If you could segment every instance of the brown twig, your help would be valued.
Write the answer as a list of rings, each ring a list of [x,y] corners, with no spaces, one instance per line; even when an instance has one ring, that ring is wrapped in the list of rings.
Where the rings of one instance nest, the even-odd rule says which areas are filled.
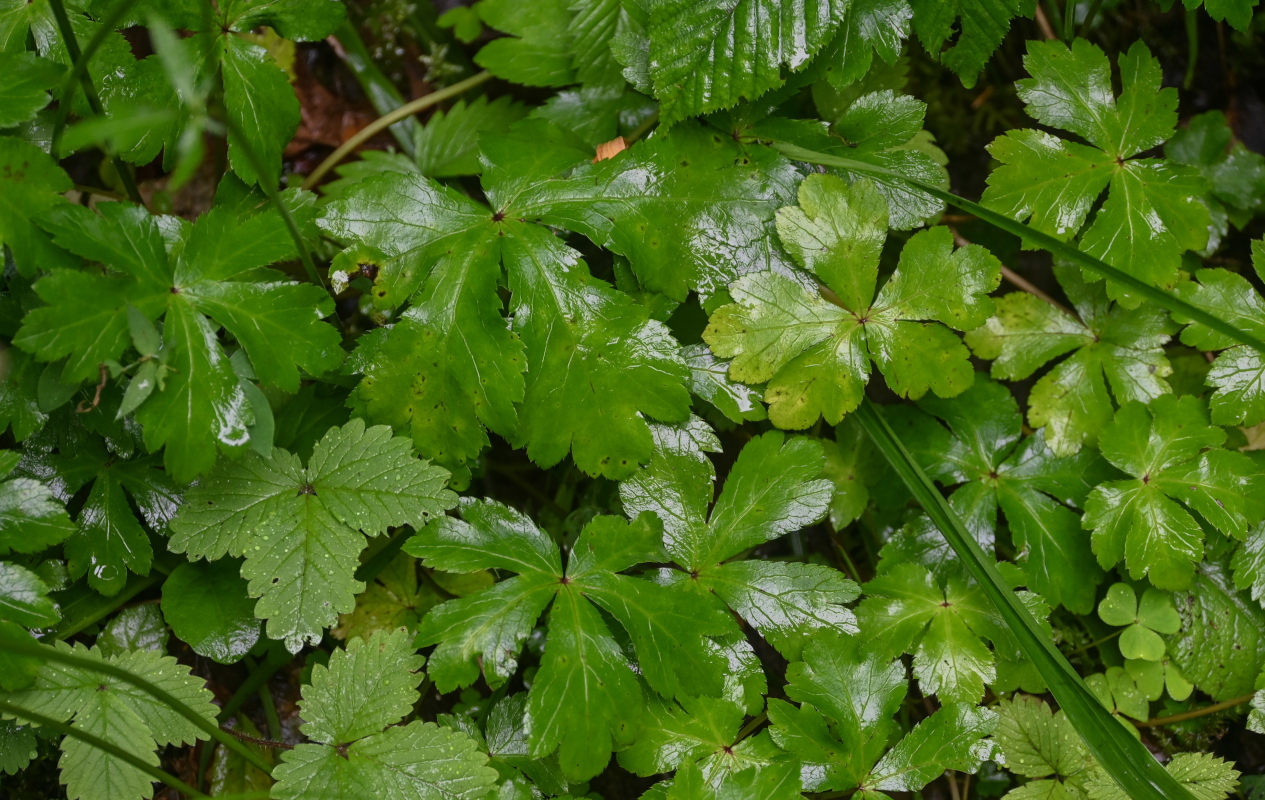
[[[76,409],[76,413],[85,414],[94,410],[99,406],[102,394],[108,379],[108,373],[105,364],[100,364],[99,367],[100,380],[96,387],[94,395],[90,405],[85,407],[83,401],[77,404]]]
[[[1234,708],[1252,700],[1255,693],[1252,693],[1204,707],[1164,717],[1149,719],[1145,721],[1134,721],[1134,725],[1142,728],[1163,726],[1206,716]]]
[[[1041,5],[1037,4],[1035,12],[1035,19],[1044,37],[1048,40],[1053,40],[1058,38],[1047,18]]]

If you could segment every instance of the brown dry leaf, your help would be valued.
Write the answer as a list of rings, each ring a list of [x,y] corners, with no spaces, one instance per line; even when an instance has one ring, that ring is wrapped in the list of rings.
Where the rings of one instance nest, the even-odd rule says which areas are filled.
[[[599,144],[596,149],[596,154],[593,160],[594,163],[611,158],[623,151],[628,147],[627,143],[622,136],[617,136],[615,139]]]

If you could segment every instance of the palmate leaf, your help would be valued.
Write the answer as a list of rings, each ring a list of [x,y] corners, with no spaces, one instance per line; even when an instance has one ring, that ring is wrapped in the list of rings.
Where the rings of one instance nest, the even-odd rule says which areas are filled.
[[[1265,487],[1261,487],[1259,471],[1247,456],[1218,447],[1225,439],[1224,430],[1208,425],[1206,413],[1198,398],[1167,396],[1155,399],[1149,408],[1136,402],[1124,405],[1100,438],[1102,455],[1131,478],[1099,484],[1085,502],[1084,526],[1093,531],[1093,549],[1104,569],[1124,561],[1132,578],[1148,577],[1152,584],[1162,589],[1185,589],[1203,555],[1204,532],[1191,512],[1222,533],[1240,540],[1265,516]]]
[[[224,462],[188,493],[185,504],[171,524],[170,549],[196,558],[217,559],[227,555],[246,557],[240,572],[249,582],[248,593],[258,599],[254,615],[267,621],[268,636],[282,640],[295,653],[307,642],[315,643],[340,614],[353,610],[355,594],[365,586],[353,577],[367,536],[381,535],[391,526],[420,525],[454,505],[456,497],[444,487],[448,472],[413,457],[407,439],[393,437],[385,426],[367,428],[358,418],[339,428],[331,428],[315,447],[306,467],[292,454],[277,447],[267,459],[253,452],[234,462]]]
[[[819,565],[788,562],[734,560],[743,551],[815,523],[825,515],[832,491],[831,484],[822,478],[824,462],[821,446],[807,438],[787,438],[774,431],[751,440],[739,455],[718,498],[712,505],[715,470],[705,453],[720,450],[713,433],[700,421],[694,420],[682,427],[654,426],[656,448],[649,465],[620,486],[621,500],[629,516],[650,511],[662,520],[665,551],[690,575],[686,585],[699,592],[697,603],[721,601],[788,657],[796,655],[808,637],[823,629],[856,633],[855,617],[844,605],[857,597],[859,587],[836,571]]]
[[[703,337],[717,356],[731,358],[730,377],[743,383],[764,383],[770,420],[780,428],[805,429],[821,418],[836,424],[861,402],[872,361],[885,376],[889,387],[902,396],[918,398],[930,390],[943,397],[963,392],[974,380],[966,350],[949,329],[973,329],[990,316],[993,302],[986,296],[1000,281],[1000,265],[989,252],[974,245],[954,250],[948,228],[935,228],[915,234],[904,247],[898,269],[875,295],[879,255],[886,233],[888,209],[869,180],[848,184],[834,176],[807,177],[799,189],[800,206],[779,210],[778,229],[781,240],[819,285],[771,272],[748,275],[729,287],[735,302],[715,310]]]
[[[787,697],[800,703],[799,707],[780,700],[770,700],[769,715],[776,743],[801,762],[800,773],[806,792],[858,790],[861,797],[886,798],[886,792],[918,791],[948,769],[972,773],[992,754],[992,744],[984,739],[996,726],[997,713],[964,705],[945,705],[894,743],[890,742],[898,729],[892,719],[908,690],[902,663],[866,650],[859,640],[823,634],[805,649],[804,660],[788,667]]]
[[[991,376],[1008,380],[1023,380],[1066,352],[1072,355],[1058,362],[1035,382],[1028,403],[1028,421],[1035,428],[1044,428],[1044,439],[1053,452],[1064,457],[1078,452],[1084,444],[1093,443],[1114,413],[1112,397],[1119,405],[1133,400],[1145,403],[1172,390],[1167,378],[1173,369],[1163,350],[1173,331],[1162,310],[1148,305],[1131,310],[1110,301],[1102,284],[1089,284],[1071,267],[1055,267],[1055,274],[1078,314],[1076,318],[1027,293],[1011,293],[996,300],[996,313],[982,326],[966,334],[966,341],[977,357],[992,359]]]
[[[784,83],[784,67],[792,72],[800,70],[831,40],[848,4],[837,0],[794,0],[785,3],[772,0],[708,0],[700,3],[687,0],[657,0],[647,5],[648,66],[654,94],[660,102],[662,119],[667,124],[734,105],[743,100],[753,100]]]
[[[949,703],[979,703],[986,686],[995,680],[997,655],[1014,661],[1018,656],[1018,646],[1004,621],[979,587],[952,573],[939,578],[919,564],[897,563],[865,585],[866,596],[857,611],[862,629],[886,631],[876,650],[889,657],[905,653],[913,655],[913,672],[924,694],[933,693]],[[1049,612],[1041,599],[1030,593],[1020,592],[1017,597],[1040,618]]]
[[[652,442],[646,418],[673,423],[688,417],[688,372],[675,339],[643,306],[590,275],[579,254],[533,220],[575,230],[632,259],[634,269],[647,286],[683,298],[691,288],[716,292],[734,278],[734,262],[759,270],[782,265],[785,257],[768,241],[771,216],[790,190],[795,173],[786,160],[766,153],[739,164],[749,151],[689,126],[594,165],[585,152],[549,144],[541,157],[524,160],[538,142],[526,136],[558,137],[557,130],[530,119],[527,127],[501,138],[483,136],[484,180],[492,208],[414,174],[384,175],[356,183],[328,206],[320,224],[333,236],[368,250],[379,265],[371,297],[380,309],[412,304],[390,331],[362,345],[356,366],[365,376],[352,398],[357,411],[410,433],[420,451],[461,473],[487,443],[487,429],[506,437],[544,467],[556,464],[569,453],[586,473],[622,479],[650,457]],[[661,172],[683,160],[693,165],[683,180],[643,181],[647,168]],[[513,326],[505,324],[498,286],[508,285]]]
[[[191,721],[133,685],[95,671],[46,660],[40,664],[33,686],[4,697],[12,704],[61,721],[69,721],[72,728],[98,735],[155,767],[158,763],[157,748],[169,744],[192,744],[199,737],[205,738]],[[61,774],[68,796],[77,800],[137,800],[152,795],[152,777],[130,765],[79,740],[67,737],[62,743]],[[130,651],[106,658],[97,650],[57,643],[58,649],[97,661],[106,661],[144,678],[176,697],[209,723],[217,712],[208,689],[172,658],[148,651]]]
[[[62,72],[59,65],[30,53],[10,53],[0,52],[0,72],[8,76],[6,86],[0,90],[0,128],[8,128],[27,121],[48,104],[50,97],[48,91],[58,83]]]
[[[56,624],[61,617],[56,603],[48,597],[50,588],[38,575],[15,563],[0,561],[0,620],[9,620],[27,628],[48,627]]]
[[[907,441],[929,475],[947,485],[960,485],[950,498],[971,530],[993,530],[999,509],[1007,519],[1017,556],[1030,588],[1054,605],[1062,605],[1077,613],[1088,613],[1093,607],[1097,583],[1101,575],[1075,509],[1081,506],[1097,478],[1105,472],[1093,452],[1085,451],[1075,457],[1061,458],[1051,453],[1040,436],[1021,437],[1019,407],[1004,387],[978,375],[972,387],[954,399],[925,398],[918,407],[947,424],[949,436],[943,427],[913,413],[892,421],[899,430],[908,427]]]
[[[462,505],[462,521],[446,517],[429,524],[406,543],[405,550],[433,568],[457,573],[499,568],[515,574],[491,588],[441,605],[430,611],[417,632],[420,645],[437,644],[428,671],[441,692],[470,684],[482,674],[489,685],[500,686],[516,672],[518,655],[542,612],[551,605],[546,626],[547,647],[528,694],[529,740],[532,756],[543,757],[556,750],[563,773],[575,781],[590,778],[606,766],[616,740],[635,730],[644,702],[641,684],[601,612],[615,620],[631,640],[641,676],[662,697],[720,693],[722,660],[704,638],[733,630],[732,622],[720,607],[687,601],[679,589],[620,574],[641,563],[665,561],[659,528],[646,516],[627,524],[615,517],[597,517],[584,528],[564,568],[558,546],[524,515],[493,501],[469,501]]]
[[[1193,169],[1164,160],[1133,157],[1164,142],[1176,129],[1176,90],[1160,88],[1161,68],[1142,42],[1135,43],[1119,60],[1122,92],[1113,97],[1110,66],[1105,55],[1094,45],[1078,38],[1070,48],[1060,42],[1030,42],[1024,63],[1032,77],[1018,82],[1017,89],[1030,114],[1041,124],[1071,132],[1091,145],[1067,141],[1037,130],[1012,131],[995,140],[988,149],[1002,164],[990,174],[982,204],[1066,241],[1080,234],[1080,249],[1153,285],[1169,288],[1176,283],[1182,251],[1202,249],[1208,240],[1210,217],[1200,198],[1204,191],[1203,181]],[[1140,299],[1109,281],[1108,293],[1136,307]],[[1092,207],[1105,189],[1108,195],[1087,228],[1083,227]]]
[[[66,204],[40,219],[60,246],[106,266],[108,271],[54,270],[34,285],[45,304],[29,312],[13,341],[45,361],[66,359],[60,377],[69,384],[97,378],[99,363],[120,360],[130,345],[129,306],[149,320],[163,319],[161,355],[165,378],[136,412],[151,452],[165,445],[164,463],[176,481],[187,481],[212,466],[218,449],[235,450],[247,444],[249,412],[245,393],[215,332],[223,326],[244,349],[261,381],[290,392],[298,389],[301,370],[318,375],[342,363],[338,332],[320,319],[332,312],[332,302],[319,287],[283,281],[280,274],[261,267],[294,256],[294,244],[274,209],[240,216],[227,206],[206,213],[193,224],[179,223],[174,241],[165,240],[161,227],[169,223],[127,203],[100,204],[98,212]]]
[[[82,499],[71,533],[64,543],[67,570],[70,578],[86,577],[89,586],[103,595],[114,595],[126,585],[131,574],[148,575],[154,557],[149,533],[164,530],[180,503],[180,493],[161,467],[161,456],[142,454],[140,430],[125,427],[100,408],[83,415],[64,409],[54,413],[52,425],[26,441],[23,470],[27,476],[38,476],[57,488],[59,500],[68,501],[76,496]]]
[[[487,766],[487,757],[466,734],[419,720],[394,727],[410,713],[417,699],[423,659],[415,653],[408,631],[378,632],[366,640],[355,640],[331,656],[328,666],[316,666],[301,693],[302,732],[312,741],[285,751],[273,774],[277,781],[272,795],[279,798],[397,797],[412,800],[470,800],[487,797],[496,779],[496,772]]]
[[[1082,743],[1064,713],[1053,713],[1042,699],[1025,695],[1017,695],[998,704],[998,725],[993,737],[1008,770],[1031,780],[1006,795],[1011,800],[1031,800],[1042,797],[1082,800],[1086,797],[1084,786],[1093,775],[1094,760]]]

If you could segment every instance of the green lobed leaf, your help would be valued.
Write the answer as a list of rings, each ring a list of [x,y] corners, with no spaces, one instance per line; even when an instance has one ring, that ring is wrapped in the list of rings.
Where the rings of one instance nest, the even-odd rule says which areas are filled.
[[[882,198],[867,180],[850,185],[832,176],[811,176],[800,185],[801,212],[781,211],[779,233],[784,241],[805,237],[818,243],[792,244],[821,283],[817,287],[774,273],[759,273],[742,278],[729,288],[735,302],[715,310],[703,337],[718,357],[731,358],[730,377],[744,383],[767,383],[764,394],[772,423],[784,428],[805,429],[821,416],[833,425],[860,403],[872,360],[896,393],[917,399],[931,389],[941,396],[953,396],[968,388],[973,378],[965,349],[947,328],[972,329],[991,314],[991,301],[985,296],[1000,280],[998,262],[984,249],[971,246],[954,251],[948,229],[937,228],[915,234],[902,250],[900,266],[875,296],[877,252],[885,231],[886,215]]]
[[[1065,456],[1078,452],[1085,443],[1093,443],[1113,415],[1112,397],[1119,405],[1134,400],[1145,403],[1172,390],[1167,378],[1174,371],[1162,348],[1170,339],[1171,329],[1162,310],[1148,306],[1132,310],[1110,302],[1102,286],[1087,283],[1073,269],[1056,267],[1055,274],[1076,309],[1076,317],[1027,293],[1011,293],[996,300],[996,313],[982,326],[966,334],[966,342],[978,357],[994,360],[990,373],[996,378],[1021,381],[1065,353],[1072,353],[1036,380],[1028,404],[1028,420],[1033,427],[1045,429],[1045,441],[1056,454]]]
[[[983,204],[1064,240],[1077,236],[1098,196],[1107,189],[1107,197],[1080,238],[1080,249],[1151,284],[1171,289],[1177,280],[1182,251],[1204,249],[1211,220],[1200,198],[1204,191],[1203,181],[1193,169],[1158,159],[1132,158],[1170,138],[1176,126],[1176,90],[1161,88],[1161,68],[1142,42],[1135,43],[1119,60],[1121,93],[1113,95],[1110,64],[1100,48],[1079,38],[1070,47],[1058,41],[1029,43],[1025,64],[1032,77],[1016,83],[1029,114],[1042,124],[1074,133],[1092,144],[1092,148],[1033,130],[1010,132],[997,139],[988,149],[1002,164],[990,174]],[[1141,299],[1109,281],[1107,292],[1135,307]]]
[[[933,0],[910,0],[913,12],[912,28],[927,50],[956,73],[967,88],[973,87],[980,73],[1009,30],[1012,18],[1032,16],[1036,4],[1030,0],[955,0],[951,2],[937,2]],[[952,46],[944,47],[951,40]]]
[[[792,72],[803,69],[828,42],[839,25],[846,4],[830,0],[795,0],[786,4],[766,0],[726,0],[722,2],[693,3],[686,0],[658,0],[650,7],[649,37],[649,74],[664,122],[670,124],[692,116],[732,106],[742,100],[752,100],[783,84],[783,66]]]
[[[297,652],[305,642],[319,642],[323,629],[354,607],[354,595],[365,587],[353,577],[367,536],[381,535],[391,526],[422,523],[455,504],[455,496],[444,487],[447,472],[413,456],[407,440],[393,437],[386,426],[369,427],[357,419],[340,428],[331,428],[316,446],[305,469],[297,457],[278,447],[268,459],[251,452],[238,461],[222,464],[187,494],[186,503],[171,524],[170,549],[213,561],[226,555],[245,556],[241,571],[252,597],[259,598],[254,615],[267,621],[268,636],[284,640],[291,652]]]
[[[1259,499],[1256,470],[1247,456],[1218,448],[1226,436],[1221,429],[1209,426],[1202,404],[1194,397],[1162,396],[1148,407],[1136,402],[1123,406],[1103,433],[1100,444],[1104,458],[1127,474],[1130,479],[1101,483],[1086,500],[1083,526],[1093,531],[1093,549],[1104,569],[1124,561],[1134,580],[1145,576],[1160,589],[1180,589],[1188,585],[1203,554],[1204,534],[1192,511],[1208,524],[1235,539],[1245,538],[1250,527],[1265,517],[1265,505]]]

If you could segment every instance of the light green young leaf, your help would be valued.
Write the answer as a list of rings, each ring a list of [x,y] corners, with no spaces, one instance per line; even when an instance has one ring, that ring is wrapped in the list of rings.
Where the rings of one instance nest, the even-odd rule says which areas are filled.
[[[1055,273],[1077,312],[1076,318],[1027,293],[1011,293],[996,300],[996,313],[982,326],[967,333],[966,340],[977,357],[993,359],[991,376],[1007,380],[1023,380],[1063,353],[1072,353],[1035,381],[1029,400],[1028,419],[1033,428],[1044,428],[1046,442],[1056,454],[1066,456],[1078,452],[1084,444],[1093,443],[1113,414],[1112,397],[1121,404],[1134,400],[1145,403],[1172,390],[1166,378],[1173,372],[1162,346],[1169,341],[1171,330],[1163,310],[1147,305],[1132,311],[1109,301],[1102,285],[1087,284],[1075,269],[1056,267]]]
[[[295,455],[278,448],[266,459],[251,451],[239,461],[223,463],[188,493],[185,504],[171,525],[170,549],[198,558],[217,559],[226,555],[245,556],[241,571],[252,597],[260,598],[254,615],[267,621],[268,636],[282,640],[295,653],[307,642],[315,643],[340,614],[353,610],[355,594],[365,587],[353,577],[366,536],[382,535],[389,527],[409,524],[418,526],[456,504],[454,495],[444,487],[448,472],[413,457],[407,439],[393,437],[387,426],[367,427],[357,418],[341,428],[331,428],[316,446],[306,468]]]
[[[948,328],[973,329],[989,317],[993,307],[986,295],[1000,282],[999,263],[986,250],[973,246],[954,250],[948,229],[936,228],[913,235],[902,252],[900,266],[875,297],[878,254],[885,236],[887,215],[884,201],[867,180],[849,185],[834,176],[816,175],[804,180],[799,189],[800,206],[779,211],[779,237],[821,284],[815,287],[777,273],[756,273],[740,279],[729,288],[735,302],[715,310],[703,335],[715,355],[731,359],[730,377],[743,383],[764,383],[771,422],[783,428],[803,429],[822,417],[832,425],[859,405],[873,360],[896,393],[917,399],[931,389],[941,396],[956,396],[974,380],[966,350]]]
[[[1170,636],[1177,633],[1181,626],[1181,619],[1173,606],[1171,595],[1149,587],[1144,591],[1140,603],[1131,585],[1116,582],[1110,587],[1098,607],[1098,615],[1107,624],[1115,626],[1127,626],[1121,635],[1119,642],[1121,654],[1127,659],[1141,659],[1153,662],[1161,661],[1165,653],[1165,644],[1161,634]]]
[[[1036,130],[1013,131],[998,138],[988,149],[1002,164],[990,174],[983,203],[1059,238],[1070,239],[1080,233],[1092,207],[1105,189],[1108,196],[1081,237],[1081,247],[1088,253],[1153,284],[1169,288],[1176,283],[1182,251],[1204,249],[1211,221],[1201,197],[1205,190],[1201,177],[1191,168],[1158,159],[1132,158],[1166,141],[1175,131],[1177,94],[1173,88],[1161,89],[1161,68],[1142,42],[1136,43],[1119,59],[1121,94],[1113,97],[1110,63],[1099,47],[1079,38],[1070,47],[1058,41],[1029,43],[1025,64],[1032,78],[1019,81],[1016,88],[1030,115],[1045,125],[1070,131],[1093,145],[1076,144]],[[1125,291],[1109,282],[1108,291],[1115,299],[1129,297]]]
[[[1203,554],[1204,532],[1191,512],[1224,534],[1242,540],[1250,528],[1265,517],[1265,493],[1259,485],[1259,473],[1247,455],[1218,448],[1225,438],[1223,430],[1208,425],[1206,413],[1197,398],[1166,395],[1153,401],[1150,407],[1134,402],[1122,407],[1100,438],[1102,455],[1131,478],[1099,484],[1086,500],[1083,526],[1093,531],[1093,549],[1104,569],[1124,561],[1133,580],[1146,576],[1159,589],[1180,589],[1188,585]]]

